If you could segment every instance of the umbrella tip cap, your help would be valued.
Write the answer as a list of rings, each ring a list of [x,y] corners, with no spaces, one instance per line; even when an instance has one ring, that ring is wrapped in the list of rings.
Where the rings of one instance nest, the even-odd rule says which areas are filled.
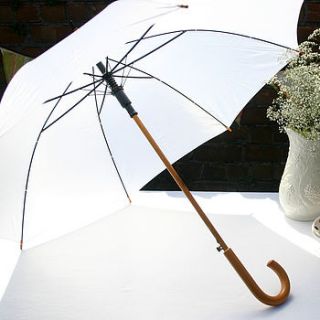
[[[101,61],[96,64],[96,65],[102,74],[105,74],[106,70],[106,69],[103,63]]]

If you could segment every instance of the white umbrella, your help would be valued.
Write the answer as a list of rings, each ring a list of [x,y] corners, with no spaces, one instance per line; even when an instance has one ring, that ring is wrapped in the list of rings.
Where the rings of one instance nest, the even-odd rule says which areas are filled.
[[[229,128],[234,118],[253,95],[296,54],[296,25],[302,0],[269,1],[264,3],[251,0],[233,1],[192,0],[183,2],[166,0],[160,1],[123,0],[114,3],[76,32],[21,69],[11,82],[2,100],[0,111],[0,148],[1,152],[0,173],[1,214],[0,235],[4,238],[22,242],[25,250],[75,230],[102,217],[116,212],[133,202],[139,189],[166,166],[218,242],[218,249],[223,252],[258,299],[267,304],[276,305],[286,300],[290,289],[289,280],[284,270],[274,261],[269,265],[281,278],[282,291],[276,296],[266,295],[256,284],[229,247],[225,243],[170,164],[194,148]],[[119,102],[126,109],[147,138],[143,137],[134,123],[119,106]],[[152,135],[145,128],[134,108],[138,111]],[[147,139],[160,157],[161,162],[150,146]],[[120,87],[115,81],[123,82]]]

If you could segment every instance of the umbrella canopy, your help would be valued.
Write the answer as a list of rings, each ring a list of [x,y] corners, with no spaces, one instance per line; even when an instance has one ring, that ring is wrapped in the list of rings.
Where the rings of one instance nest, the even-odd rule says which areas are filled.
[[[251,0],[235,1],[162,1],[123,0],[116,2],[66,39],[23,67],[12,80],[1,102],[0,115],[0,148],[2,156],[0,162],[0,237],[18,242],[23,234],[24,248],[29,248],[60,236],[128,206],[142,186],[162,170],[164,166],[115,99],[111,97],[96,65],[100,60],[119,80],[152,134],[172,163],[199,145],[226,130],[246,103],[296,52],[296,26],[302,0],[269,1],[264,3]]]
[[[139,77],[151,75],[152,79],[127,79],[124,87],[140,115],[172,163],[202,143],[222,132],[226,129],[216,118],[228,126],[247,102],[265,83],[269,78],[284,66],[294,51],[288,48],[296,48],[296,25],[302,0],[270,1],[264,3],[253,1],[184,1],[154,1],[126,0],[115,2],[80,29],[38,58],[24,66],[11,82],[1,102],[0,115],[0,148],[1,152],[0,173],[1,216],[0,236],[14,240],[20,240],[22,213],[25,209],[24,246],[28,248],[61,235],[115,211],[129,203],[117,173],[119,171],[127,192],[133,201],[135,192],[157,174],[162,171],[164,167],[114,98],[107,96],[102,107],[104,86],[96,88],[97,94],[89,96],[70,112],[42,133],[33,158],[27,187],[28,171],[37,140],[44,125],[48,126],[68,110],[88,92],[78,91],[61,99],[44,105],[44,101],[63,93],[70,83],[69,91],[93,81],[91,77],[82,73],[93,73],[92,66],[108,57],[112,67],[123,57],[132,46],[129,42],[140,38],[149,27],[153,25],[145,40],[141,41],[122,63],[129,63],[136,60],[175,37],[176,39],[133,64],[119,72]],[[102,132],[97,114],[95,99],[99,100],[100,117],[103,128]],[[116,170],[106,144],[106,139],[117,165]],[[47,120],[57,102],[57,107]]]

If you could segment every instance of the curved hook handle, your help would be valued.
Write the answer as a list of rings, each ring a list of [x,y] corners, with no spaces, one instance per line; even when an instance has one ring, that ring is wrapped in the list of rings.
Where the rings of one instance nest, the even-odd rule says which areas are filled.
[[[276,306],[282,304],[287,298],[290,292],[290,281],[286,272],[279,263],[273,260],[269,261],[267,265],[270,268],[277,274],[280,280],[281,285],[281,289],[279,293],[275,296],[271,296],[262,291],[255,281],[246,269],[238,258],[230,248],[227,248],[224,253],[224,254],[230,263],[237,272],[249,289],[258,300],[265,304],[272,306]]]

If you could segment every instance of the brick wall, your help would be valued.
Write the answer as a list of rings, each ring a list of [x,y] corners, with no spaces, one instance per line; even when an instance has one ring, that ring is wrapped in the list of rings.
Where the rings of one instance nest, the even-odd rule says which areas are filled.
[[[75,27],[79,27],[93,17],[104,8],[113,1],[78,1],[56,0],[37,1],[16,0],[6,1],[0,0],[0,45],[32,57],[35,57],[71,33]]]
[[[250,191],[277,191],[279,183],[286,159],[288,150],[288,141],[285,135],[278,132],[278,127],[266,119],[266,109],[273,97],[269,89],[265,87],[244,108],[240,126],[234,123],[232,127],[233,133],[224,133],[196,149],[175,164],[176,168],[191,189],[195,190]],[[0,0],[0,46],[34,57],[38,55],[72,32],[98,13],[112,1],[90,1],[62,0],[30,1],[18,0],[6,1]],[[302,9],[299,21],[298,32],[299,42],[304,41],[311,32],[320,26],[320,1],[310,1],[306,0]],[[161,189],[174,190],[176,187],[167,172],[163,172],[145,187],[149,189]],[[5,89],[5,82],[2,68],[0,66],[0,97]]]
[[[0,46],[31,57],[36,57],[60,40],[72,33],[74,29],[81,26],[107,6],[111,1],[102,0],[98,1],[83,1],[51,0],[40,1],[32,0],[9,0],[11,1],[0,0]],[[6,87],[2,65],[0,63],[0,99]]]

